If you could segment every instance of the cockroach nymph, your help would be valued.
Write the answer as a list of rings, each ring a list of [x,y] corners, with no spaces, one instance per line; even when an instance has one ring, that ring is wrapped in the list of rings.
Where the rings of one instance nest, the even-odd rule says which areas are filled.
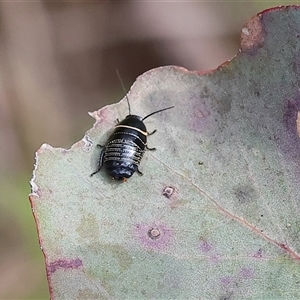
[[[103,148],[100,154],[98,166],[97,170],[89,176],[92,176],[99,172],[102,168],[104,166],[109,176],[116,180],[121,180],[126,181],[126,179],[131,177],[136,171],[141,175],[143,175],[141,171],[138,168],[139,165],[146,149],[149,150],[155,150],[155,148],[149,148],[147,144],[147,136],[156,132],[156,130],[150,133],[147,130],[144,121],[149,117],[157,113],[173,108],[174,106],[169,107],[155,111],[144,117],[131,114],[131,110],[129,100],[126,93],[126,98],[129,111],[129,115],[115,126],[115,130],[106,142],[105,146],[96,145]],[[121,82],[123,89],[125,89],[118,72],[117,73]]]

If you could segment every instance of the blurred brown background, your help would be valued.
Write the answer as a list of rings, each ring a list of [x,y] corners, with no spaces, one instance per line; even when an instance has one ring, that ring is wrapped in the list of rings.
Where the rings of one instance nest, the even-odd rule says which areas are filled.
[[[116,73],[117,67],[128,89],[137,76],[150,69],[165,65],[178,65],[191,70],[206,70],[213,69],[236,54],[239,48],[240,31],[243,25],[251,16],[268,7],[279,5],[281,2],[142,2],[134,1],[55,2],[38,1],[34,2],[0,2],[0,9],[0,209],[0,299],[49,299],[43,257],[39,247],[35,226],[28,199],[30,188],[28,182],[31,178],[34,162],[34,154],[43,142],[55,146],[68,148],[83,137],[84,132],[92,126],[94,120],[86,114],[110,103],[119,101],[124,94]]]

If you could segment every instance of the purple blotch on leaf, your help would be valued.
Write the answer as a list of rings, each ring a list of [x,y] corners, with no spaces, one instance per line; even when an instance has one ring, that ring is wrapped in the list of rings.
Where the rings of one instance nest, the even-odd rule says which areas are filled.
[[[199,247],[202,252],[206,253],[212,250],[212,244],[207,241],[208,240],[202,239],[201,239]]]
[[[135,227],[135,235],[142,244],[144,247],[149,248],[155,250],[164,250],[171,244],[173,237],[173,230],[169,228],[164,224],[155,222],[156,223],[152,223],[148,224],[144,223],[136,224]]]
[[[283,117],[285,126],[289,134],[290,134],[293,136],[297,136],[297,138],[299,138],[297,135],[297,128],[296,123],[298,112],[299,110],[300,112],[300,98],[298,97],[297,99],[293,100],[288,100],[285,106],[285,110],[284,115]]]
[[[78,258],[71,260],[60,259],[53,262],[47,265],[47,269],[48,273],[53,273],[59,269],[76,269],[82,266],[83,266],[82,261]]]
[[[233,278],[230,276],[223,276],[225,277],[221,277],[220,280],[222,285],[227,286],[233,281]]]
[[[282,137],[279,141],[280,148],[288,158],[294,160],[297,165],[300,157],[300,146],[299,127],[299,123],[300,99],[300,96],[292,100],[287,100],[284,108],[283,121],[285,131],[282,133]]]
[[[262,258],[262,251],[264,251],[260,248],[253,256],[254,258],[258,258],[256,259]]]
[[[244,279],[248,279],[252,278],[254,274],[254,270],[250,268],[245,268],[247,267],[243,268],[242,268],[240,272],[240,276]]]

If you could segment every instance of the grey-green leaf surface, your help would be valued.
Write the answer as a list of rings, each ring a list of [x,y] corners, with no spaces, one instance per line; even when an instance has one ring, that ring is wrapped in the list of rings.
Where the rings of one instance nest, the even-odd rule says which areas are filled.
[[[123,119],[128,113],[126,100],[91,113],[97,122],[81,141],[76,143],[68,150],[44,145],[38,150],[30,198],[36,220],[41,246],[44,253],[51,296],[55,299],[300,299],[300,241],[299,237],[300,185],[300,13],[299,7],[283,7],[264,12],[252,18],[242,29],[241,49],[237,56],[214,71],[201,74],[177,67],[163,67],[149,71],[139,77],[128,94],[133,114],[144,116],[156,110],[174,105],[173,109],[154,115],[145,121],[148,131],[158,129],[156,133],[148,137],[148,147],[156,147],[157,151],[146,151],[140,167],[144,174],[140,176],[136,173],[126,182],[117,182],[108,177],[104,169],[94,176],[89,176],[96,169],[101,149],[95,145],[105,143],[113,129],[117,118]]]

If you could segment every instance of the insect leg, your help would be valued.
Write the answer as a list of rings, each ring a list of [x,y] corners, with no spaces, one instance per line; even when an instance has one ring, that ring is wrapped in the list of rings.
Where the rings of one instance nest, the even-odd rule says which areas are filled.
[[[151,135],[155,133],[157,131],[155,128],[155,130],[151,132],[147,132],[147,135]],[[150,148],[146,145],[147,150],[151,150],[152,151],[157,149],[155,148]]]
[[[155,148],[150,148],[146,145],[147,150],[153,151],[157,149],[154,147]]]
[[[143,174],[137,167],[137,171],[139,175],[143,176]]]
[[[101,169],[103,165],[104,160],[105,148],[103,148],[100,154],[98,166],[97,170],[90,175],[91,176],[92,176],[99,172]],[[98,144],[97,146],[100,147],[104,147]]]
[[[151,132],[147,132],[147,135],[151,135],[155,133],[157,130],[155,128],[155,130]]]

